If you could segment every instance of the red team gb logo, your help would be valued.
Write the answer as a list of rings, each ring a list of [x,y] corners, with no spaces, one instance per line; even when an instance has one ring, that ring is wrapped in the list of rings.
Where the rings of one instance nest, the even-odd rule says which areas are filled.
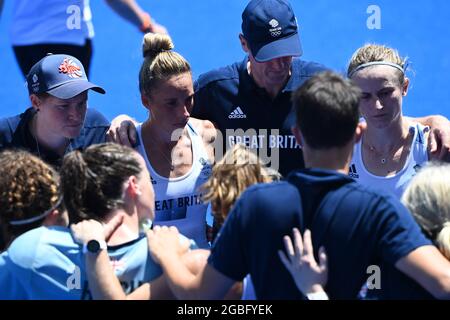
[[[65,58],[59,67],[59,72],[62,73],[67,74],[69,77],[74,78],[78,78],[82,77],[82,72],[80,67],[71,59]]]

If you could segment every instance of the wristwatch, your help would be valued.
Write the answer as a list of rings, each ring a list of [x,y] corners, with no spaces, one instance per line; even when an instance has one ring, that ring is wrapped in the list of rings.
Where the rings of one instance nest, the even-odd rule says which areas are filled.
[[[107,249],[107,245],[105,241],[99,241],[94,239],[89,241],[83,246],[83,252],[84,254],[89,253],[96,254],[103,250]]]
[[[152,20],[151,16],[147,13],[144,13],[143,16],[143,21],[140,27],[141,32],[146,33],[153,32],[153,27]]]

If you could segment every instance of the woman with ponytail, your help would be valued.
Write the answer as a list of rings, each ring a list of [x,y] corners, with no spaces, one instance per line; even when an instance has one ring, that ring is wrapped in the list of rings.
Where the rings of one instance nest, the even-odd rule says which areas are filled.
[[[206,236],[206,211],[207,207],[203,202],[200,187],[210,176],[213,159],[213,150],[209,147],[215,138],[215,129],[211,122],[191,118],[190,113],[192,109],[194,93],[191,68],[188,62],[179,54],[173,51],[174,47],[169,35],[155,34],[150,33],[145,35],[143,43],[143,51],[144,61],[139,72],[139,86],[142,104],[149,112],[149,118],[143,123],[137,126],[138,144],[136,149],[144,158],[152,178],[152,182],[155,192],[155,225],[176,226],[183,235],[196,241],[197,245],[202,248],[208,248]]]

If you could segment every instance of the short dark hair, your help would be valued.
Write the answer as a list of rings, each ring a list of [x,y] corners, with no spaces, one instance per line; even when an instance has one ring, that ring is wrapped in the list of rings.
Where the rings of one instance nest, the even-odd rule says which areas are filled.
[[[292,94],[292,100],[296,113],[296,121],[299,128],[305,141],[311,148],[318,149],[322,149],[336,147],[341,147],[348,143],[353,136],[357,125],[359,121],[359,104],[361,93],[360,89],[349,79],[345,79],[338,74],[327,71],[316,75],[309,79],[299,88]]]
[[[83,220],[88,219],[102,220],[107,214],[116,209],[123,208],[124,203],[123,196],[123,183],[132,175],[138,176],[142,170],[141,166],[138,161],[136,152],[130,148],[116,144],[110,143],[104,143],[90,146],[84,151],[74,151],[65,156],[63,162],[60,173],[61,175],[61,183],[64,200],[69,215],[70,223],[76,223]]]

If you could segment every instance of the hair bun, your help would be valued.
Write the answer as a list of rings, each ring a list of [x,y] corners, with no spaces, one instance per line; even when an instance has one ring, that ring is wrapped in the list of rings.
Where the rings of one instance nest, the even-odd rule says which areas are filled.
[[[148,33],[144,36],[142,50],[144,58],[150,57],[154,57],[160,53],[166,51],[172,50],[174,47],[172,40],[168,35],[155,33]]]
[[[438,246],[440,250],[447,259],[450,259],[450,222],[445,222],[441,230],[438,234],[436,240]]]

